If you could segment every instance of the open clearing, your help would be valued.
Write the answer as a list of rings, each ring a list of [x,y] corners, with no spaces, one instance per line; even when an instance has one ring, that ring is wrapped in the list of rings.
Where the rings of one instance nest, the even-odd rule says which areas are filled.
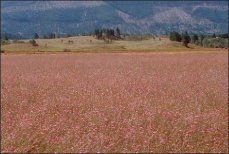
[[[124,153],[122,152],[133,153],[139,152],[144,153],[152,152],[157,153],[211,153],[228,153],[228,51],[214,51],[200,50],[203,52],[180,51],[178,55],[177,52],[164,52],[118,53],[89,53],[67,54],[33,54],[1,55],[1,152],[59,153],[100,152],[109,153],[113,152]]]

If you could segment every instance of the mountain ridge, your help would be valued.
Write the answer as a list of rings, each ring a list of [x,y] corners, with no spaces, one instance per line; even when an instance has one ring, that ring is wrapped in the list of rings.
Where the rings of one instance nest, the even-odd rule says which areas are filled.
[[[218,2],[214,1],[210,2],[202,1],[194,2],[184,1],[180,2],[162,1],[136,1],[132,2],[128,1],[69,1],[66,2],[62,1],[19,1],[1,1],[1,33],[9,33],[9,32],[29,38],[33,37],[33,33],[37,33],[40,37],[44,34],[52,32],[60,34],[69,33],[93,33],[94,28],[110,28],[114,29],[119,26],[121,33],[138,34],[142,33],[155,34],[161,34],[172,31],[178,31],[180,32],[187,31],[191,33],[228,33],[228,2],[220,1]]]

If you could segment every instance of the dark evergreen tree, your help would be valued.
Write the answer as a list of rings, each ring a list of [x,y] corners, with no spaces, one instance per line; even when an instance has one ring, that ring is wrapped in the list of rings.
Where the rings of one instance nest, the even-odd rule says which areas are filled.
[[[189,41],[190,42],[191,42],[191,38],[188,34],[186,30],[185,32],[185,36],[186,35]]]
[[[195,33],[192,38],[192,42],[195,43],[197,43],[198,39],[198,37]]]
[[[67,33],[66,35],[67,39],[69,37],[71,37],[70,33]]]
[[[53,33],[49,33],[48,38],[49,39],[55,38],[55,35]]]
[[[183,46],[184,44],[187,48],[189,41],[190,43],[190,37],[187,32],[187,30],[182,36],[182,40]]]
[[[175,33],[176,41],[181,42],[182,38],[180,34],[177,32]]]
[[[106,33],[106,29],[104,27],[102,30],[103,33]]]
[[[99,34],[99,29],[97,28],[95,29],[94,30],[94,36],[98,36]]]
[[[103,32],[107,35],[105,36],[108,37],[110,36],[110,32],[109,29],[105,29],[105,32]]]
[[[215,32],[212,36],[212,38],[216,38]]]
[[[35,33],[33,39],[38,39],[39,37],[37,33]]]
[[[176,41],[181,42],[182,39],[180,34],[178,32],[174,31],[172,32],[170,32],[170,40],[172,41]]]
[[[117,26],[116,31],[117,37],[120,38],[120,30]]]
[[[112,29],[110,29],[110,35],[113,36],[114,36],[114,30]]]
[[[106,34],[108,38],[111,36],[111,31],[108,29],[107,28]]]
[[[102,28],[99,32],[98,36],[97,37],[99,40],[102,36],[102,32],[103,34]]]

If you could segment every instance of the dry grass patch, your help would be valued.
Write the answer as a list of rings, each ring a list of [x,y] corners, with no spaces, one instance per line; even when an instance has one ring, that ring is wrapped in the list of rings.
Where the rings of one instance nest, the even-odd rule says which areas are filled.
[[[4,50],[8,53],[19,52],[28,52],[33,53],[37,51],[38,49],[43,51],[46,52],[60,52],[64,50],[65,49],[69,49],[73,52],[83,52],[87,50],[89,51],[93,51],[99,52],[99,50],[103,51],[108,50],[106,51],[111,51],[113,50],[117,52],[117,50],[123,51],[128,50],[143,50],[172,49],[187,49],[186,47],[182,46],[182,42],[172,42],[167,38],[162,38],[160,42],[156,37],[155,41],[154,39],[152,39],[141,41],[132,41],[114,40],[109,44],[103,42],[105,41],[101,40],[98,40],[91,36],[78,36],[76,37],[63,38],[49,39],[37,39],[35,40],[39,46],[35,47],[34,47],[30,44],[25,44],[30,41],[28,40],[21,40],[25,42],[27,42],[24,44],[13,44],[5,45],[1,47]],[[190,44],[189,45],[191,49],[202,49],[202,47],[196,45]],[[72,40],[72,43],[68,43],[71,42]]]

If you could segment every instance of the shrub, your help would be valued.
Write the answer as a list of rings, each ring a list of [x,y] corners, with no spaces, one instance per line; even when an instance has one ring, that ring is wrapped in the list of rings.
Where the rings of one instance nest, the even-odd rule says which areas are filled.
[[[28,42],[34,46],[38,46],[38,45],[34,39],[32,40],[31,40]]]
[[[210,41],[206,38],[204,38],[202,42],[203,46],[203,47],[208,48],[210,47]]]
[[[205,38],[202,43],[203,45],[203,47],[208,48],[223,48],[228,47],[228,40],[223,38]]]
[[[62,51],[67,52],[71,52],[71,50],[69,49],[65,49]]]
[[[218,43],[219,41],[218,46],[221,47],[226,47],[228,45],[227,40],[227,39],[222,38],[218,38]]]
[[[217,44],[218,46],[218,39],[216,38],[214,38],[210,40],[210,47],[213,48],[218,48]]]
[[[8,40],[1,40],[1,45],[11,44],[10,43],[10,41]]]

